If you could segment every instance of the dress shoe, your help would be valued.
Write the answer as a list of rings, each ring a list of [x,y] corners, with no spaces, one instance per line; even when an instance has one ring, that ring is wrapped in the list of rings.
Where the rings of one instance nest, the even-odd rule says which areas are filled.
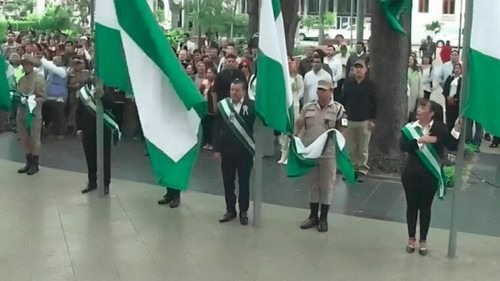
[[[319,222],[318,227],[318,231],[320,232],[324,232],[328,231],[328,224],[327,219],[320,219]]]
[[[87,185],[87,187],[80,192],[83,194],[84,194],[94,190],[98,187],[95,186]]]
[[[491,141],[491,139],[490,134],[485,134],[484,139],[487,141]]]
[[[310,215],[310,217],[301,223],[300,228],[303,229],[309,229],[317,225],[318,225],[319,221],[320,220],[316,217],[311,217]]]
[[[248,217],[246,212],[242,212],[241,214],[240,212],[240,221],[241,225],[248,225]]]
[[[496,148],[500,145],[497,143],[492,143],[488,146],[491,148]]]
[[[170,208],[177,208],[180,204],[180,195],[176,196],[170,201]]]
[[[219,219],[219,222],[222,223],[228,222],[232,220],[237,217],[236,213],[228,212],[223,216],[223,217]]]

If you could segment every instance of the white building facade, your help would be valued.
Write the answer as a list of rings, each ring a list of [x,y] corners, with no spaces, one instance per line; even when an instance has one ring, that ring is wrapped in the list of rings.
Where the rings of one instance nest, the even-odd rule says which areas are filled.
[[[452,46],[459,46],[459,35],[461,29],[463,31],[465,7],[465,0],[413,0],[412,23],[412,43],[417,44],[428,35],[432,36],[435,42],[442,40],[443,42],[450,40]],[[426,30],[426,25],[431,23],[437,20],[442,26],[441,31],[435,34]],[[462,18],[462,22],[460,22],[460,18]],[[464,44],[460,44],[461,47]]]

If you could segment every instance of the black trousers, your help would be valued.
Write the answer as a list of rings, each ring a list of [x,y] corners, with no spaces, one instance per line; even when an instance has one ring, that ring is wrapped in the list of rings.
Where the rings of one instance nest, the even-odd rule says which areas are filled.
[[[455,122],[459,115],[458,113],[459,109],[457,104],[456,106],[447,106],[446,109],[446,119],[448,130],[451,132],[454,126]]]
[[[235,185],[236,173],[238,176],[238,180],[239,192],[238,201],[240,213],[243,212],[247,212],[249,207],[249,187],[250,175],[253,164],[253,157],[245,153],[241,155],[227,153],[221,155],[222,160],[221,165],[225,194],[226,208],[227,212],[236,213],[236,204]]]
[[[93,187],[97,186],[97,146],[96,133],[95,131],[89,132],[84,129],[82,138],[84,151],[86,159],[88,171],[88,176],[89,186]],[[104,132],[104,182],[105,186],[109,186],[110,182],[111,166],[111,162],[110,158],[111,154],[111,131],[105,127]]]
[[[337,86],[334,90],[334,101],[341,102],[339,101],[343,100],[343,97],[341,97],[341,94],[343,86],[345,79],[343,78],[338,81],[337,82]]]
[[[203,135],[203,144],[212,144],[212,135],[214,120],[214,116],[212,115],[206,114],[202,121]]]
[[[65,135],[67,130],[65,111],[66,103],[64,102],[58,102],[55,100],[48,100],[44,102],[42,111],[44,111],[42,115],[44,115],[44,119],[47,123],[51,125],[53,132],[48,132],[57,135]]]
[[[426,240],[429,228],[431,216],[431,208],[434,197],[437,190],[437,182],[431,173],[426,171],[423,173],[417,173],[413,171],[404,171],[402,177],[402,182],[406,197],[407,207],[407,214],[406,212],[407,219],[408,233],[410,238],[415,238],[416,231],[417,217],[420,216],[420,240]]]

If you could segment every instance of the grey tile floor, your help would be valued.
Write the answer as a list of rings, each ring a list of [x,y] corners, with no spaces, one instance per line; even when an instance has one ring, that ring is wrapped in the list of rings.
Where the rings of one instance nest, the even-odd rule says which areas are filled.
[[[331,211],[340,214],[398,222],[405,222],[405,201],[402,187],[398,178],[386,180],[368,179],[363,183],[348,188],[339,176],[336,181]],[[472,179],[470,185],[461,192],[457,201],[459,219],[458,224],[460,230],[465,232],[496,236],[500,237],[500,220],[497,215],[500,211],[500,188],[493,187],[476,179]],[[276,164],[276,157],[264,158],[263,164],[264,170],[263,202],[277,205],[302,208],[308,208],[307,191],[303,178],[287,178],[285,168]],[[125,138],[118,146],[113,147],[112,156],[112,189],[120,188],[115,179],[120,179],[143,183],[156,184],[148,158],[144,156],[145,148],[140,141]],[[81,142],[76,137],[63,140],[47,137],[43,141],[41,160],[43,166],[78,172],[87,172]],[[190,183],[190,190],[215,195],[222,195],[223,191],[219,163],[213,159],[211,151],[203,150],[194,168]],[[473,172],[483,179],[500,185],[500,160],[499,149],[488,149],[486,142],[481,149],[489,153],[481,153]],[[430,226],[445,229],[449,229],[452,192],[451,189],[444,201],[436,200],[433,206],[433,217]],[[0,137],[0,158],[16,161],[24,161],[24,156],[13,133],[2,133]],[[85,185],[86,178],[72,184],[81,188]],[[150,201],[154,203],[156,198]]]
[[[224,212],[224,200],[222,196],[190,191],[183,194],[181,208],[173,209],[156,205],[155,200],[165,192],[159,186],[118,179],[113,180],[114,187],[109,197],[98,197],[95,193],[80,195],[81,182],[85,180],[86,174],[44,167],[35,177],[15,174],[18,163],[0,159],[0,280],[51,280],[125,281],[130,280],[208,280],[212,281],[239,280],[249,281],[302,280],[419,280],[478,280],[482,281],[497,280],[500,275],[500,238],[476,234],[460,233],[457,259],[448,259],[446,255],[448,231],[432,227],[429,237],[430,254],[425,257],[405,253],[406,224],[335,214],[330,215],[330,232],[320,233],[314,230],[299,230],[298,223],[308,212],[302,209],[268,204],[263,205],[262,227],[242,226],[236,221],[220,225],[216,219]]]

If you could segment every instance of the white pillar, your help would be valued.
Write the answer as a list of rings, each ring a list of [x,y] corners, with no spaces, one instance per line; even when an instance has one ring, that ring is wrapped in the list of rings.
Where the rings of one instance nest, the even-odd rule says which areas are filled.
[[[45,11],[45,0],[37,0],[36,6],[35,13],[39,15],[43,15]]]

